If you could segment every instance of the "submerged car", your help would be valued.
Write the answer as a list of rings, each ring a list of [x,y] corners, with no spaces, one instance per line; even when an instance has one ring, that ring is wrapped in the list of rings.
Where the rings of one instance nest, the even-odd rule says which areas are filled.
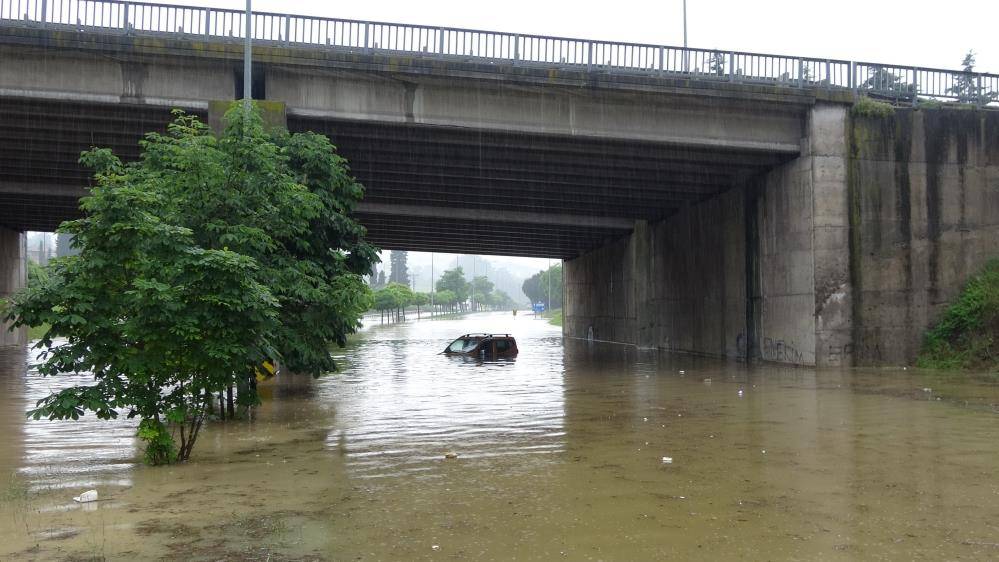
[[[458,338],[449,344],[442,353],[449,355],[470,355],[494,357],[509,357],[517,355],[518,351],[515,339],[508,334],[466,334]]]

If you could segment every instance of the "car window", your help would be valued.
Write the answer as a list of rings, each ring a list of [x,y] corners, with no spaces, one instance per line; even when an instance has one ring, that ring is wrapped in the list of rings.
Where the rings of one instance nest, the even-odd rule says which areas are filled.
[[[467,344],[469,340],[461,338],[456,340],[448,347],[448,351],[455,352],[459,352],[463,351]]]
[[[501,339],[496,340],[496,352],[504,352],[509,350],[511,346],[509,340]]]

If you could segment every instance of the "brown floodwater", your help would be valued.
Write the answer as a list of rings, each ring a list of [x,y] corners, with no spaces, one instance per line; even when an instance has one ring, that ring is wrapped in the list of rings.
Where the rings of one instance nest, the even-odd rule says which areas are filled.
[[[636,351],[629,347],[561,339],[560,330],[528,315],[489,313],[464,318],[368,327],[341,355],[341,372],[322,378],[280,377],[262,387],[263,403],[247,421],[208,424],[189,464],[153,468],[141,464],[132,420],[100,421],[90,416],[77,422],[28,421],[23,414],[37,399],[62,386],[87,381],[85,376],[42,378],[30,366],[34,354],[22,349],[0,355],[0,560],[393,560],[926,559],[999,559],[999,387],[985,377],[898,370],[823,370],[737,363]],[[436,355],[457,334],[481,330],[514,333],[522,353],[515,360],[487,363]],[[77,505],[71,498],[90,488],[99,491],[99,502]]]

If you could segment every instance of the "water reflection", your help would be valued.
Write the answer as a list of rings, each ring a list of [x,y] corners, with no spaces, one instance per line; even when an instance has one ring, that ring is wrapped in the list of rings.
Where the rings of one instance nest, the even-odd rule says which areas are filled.
[[[264,402],[247,422],[207,427],[191,464],[153,469],[137,463],[131,421],[28,422],[22,413],[57,385],[85,382],[87,377],[43,379],[24,367],[28,355],[21,352],[0,356],[0,465],[24,479],[34,491],[27,502],[0,502],[0,559],[73,557],[231,559],[428,559],[441,556],[484,559],[636,559],[995,558],[999,541],[997,387],[974,377],[885,370],[830,371],[737,363],[639,351],[629,347],[561,339],[557,328],[529,317],[487,313],[460,320],[439,320],[370,327],[339,357],[341,372],[327,377],[283,376],[260,387]],[[459,334],[484,330],[513,333],[521,350],[516,360],[483,361],[437,354]],[[113,498],[86,512],[67,499],[90,486]]]
[[[427,461],[442,459],[447,452],[456,452],[462,459],[486,462],[502,456],[549,455],[562,451],[564,405],[561,342],[556,328],[530,317],[495,314],[483,319],[494,332],[515,333],[521,350],[520,358],[485,361],[478,357],[440,355],[440,350],[468,327],[467,321],[435,321],[418,325],[408,324],[372,327],[363,344],[348,352],[342,374],[319,381],[321,399],[338,402],[338,430],[330,434],[329,443],[345,447],[351,472],[355,477],[393,477],[405,473],[421,474],[428,478],[442,477]]]
[[[134,436],[136,421],[122,418],[106,422],[89,415],[75,421],[26,420],[25,414],[36,405],[37,401],[51,393],[71,386],[92,384],[90,374],[79,374],[56,377],[43,377],[36,370],[38,359],[34,350],[7,350],[0,351],[0,410],[4,414],[0,431],[4,453],[0,462],[6,472],[16,471],[27,479],[34,489],[76,488],[103,485],[126,486],[131,484],[129,472],[136,462]],[[20,451],[20,459],[7,451]]]

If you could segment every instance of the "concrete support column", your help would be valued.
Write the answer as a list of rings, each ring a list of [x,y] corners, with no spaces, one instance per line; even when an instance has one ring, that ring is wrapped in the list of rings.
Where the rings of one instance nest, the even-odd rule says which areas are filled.
[[[15,231],[0,227],[0,300],[5,300],[20,289],[26,286],[27,279],[26,264],[27,249],[26,244],[26,237],[24,233]],[[27,343],[27,332],[23,327],[10,332],[8,323],[0,322],[0,346],[10,346],[23,345]]]
[[[841,104],[816,105],[811,112],[809,141],[812,164],[811,169],[813,192],[813,259],[815,290],[815,363],[820,366],[848,366],[852,364],[852,286],[850,272],[850,215],[848,175],[849,164],[848,143],[848,107]]]

